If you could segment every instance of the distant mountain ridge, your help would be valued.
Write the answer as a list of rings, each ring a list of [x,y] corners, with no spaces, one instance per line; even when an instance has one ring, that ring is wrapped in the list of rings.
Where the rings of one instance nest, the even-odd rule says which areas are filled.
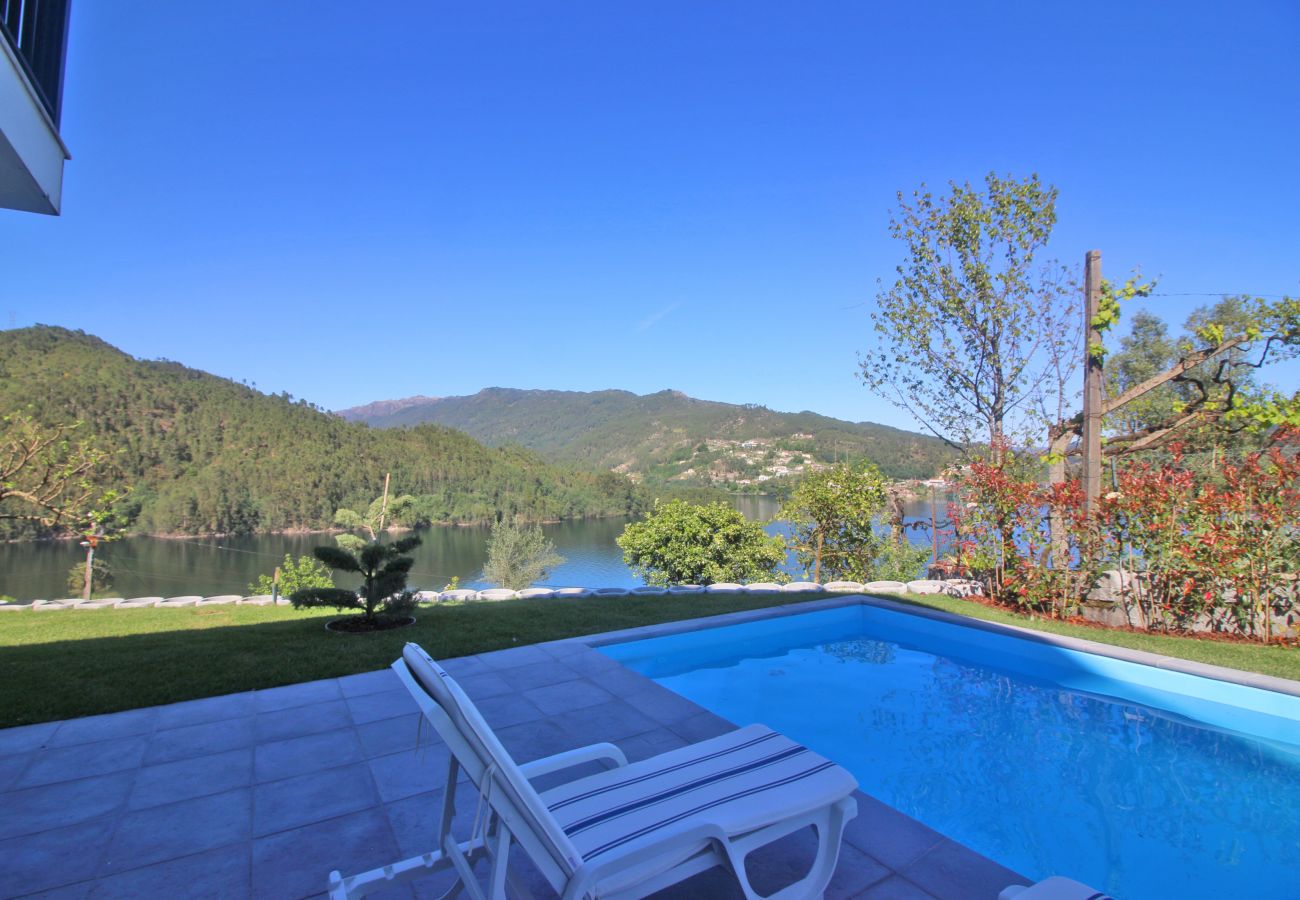
[[[365,421],[371,418],[376,418],[395,414],[409,407],[436,402],[444,398],[420,395],[392,400],[381,400],[343,410],[339,410],[336,414],[348,421]]]
[[[214,534],[330,528],[337,508],[365,506],[379,493],[389,472],[394,490],[417,498],[411,522],[488,522],[503,514],[535,521],[590,516],[636,514],[653,500],[627,478],[608,472],[579,471],[546,463],[538,454],[518,447],[491,449],[459,431],[432,424],[401,431],[376,431],[360,423],[349,423],[301,399],[265,394],[239,383],[169,361],[137,359],[93,336],[57,327],[39,326],[0,332],[0,413],[23,412],[44,424],[82,422],[77,436],[92,436],[111,454],[118,473],[105,479],[105,485],[133,488],[127,502],[133,529],[151,533]],[[41,536],[38,529],[0,522],[0,539]]]
[[[691,481],[703,483],[754,483],[774,458],[804,458],[810,467],[840,459],[871,459],[889,478],[931,478],[952,460],[952,453],[939,439],[875,423],[849,422],[811,412],[779,412],[762,407],[696,399],[670,389],[642,396],[625,390],[578,391],[530,390],[492,387],[469,396],[452,396],[431,400],[379,401],[401,407],[379,413],[369,412],[376,404],[339,411],[339,415],[383,429],[434,423],[464,431],[489,446],[516,444],[537,451],[554,462],[629,473],[654,481]],[[741,449],[747,440],[757,445]]]

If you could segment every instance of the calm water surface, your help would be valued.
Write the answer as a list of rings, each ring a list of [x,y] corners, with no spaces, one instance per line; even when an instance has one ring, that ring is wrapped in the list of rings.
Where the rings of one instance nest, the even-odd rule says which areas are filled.
[[[314,546],[331,541],[328,535],[266,535],[219,538],[169,539],[134,537],[111,543],[98,552],[111,564],[114,575],[113,594],[122,596],[246,594],[259,575],[268,574],[288,555],[309,554]],[[542,527],[566,562],[550,574],[545,587],[633,587],[642,583],[626,566],[615,540],[629,520],[620,517],[566,522]],[[423,543],[416,551],[410,582],[415,589],[441,590],[456,576],[465,587],[488,587],[481,579],[490,527],[444,526],[421,531]],[[0,593],[23,599],[67,597],[66,581],[69,568],[84,560],[85,551],[73,541],[0,544]],[[777,513],[778,504],[768,497],[736,497],[736,507],[753,520],[766,521]],[[922,502],[908,509],[909,519],[929,521],[929,505]],[[767,526],[771,533],[789,533],[784,522]],[[929,535],[917,532],[911,539],[924,544]],[[798,573],[798,567],[791,563],[788,571]]]

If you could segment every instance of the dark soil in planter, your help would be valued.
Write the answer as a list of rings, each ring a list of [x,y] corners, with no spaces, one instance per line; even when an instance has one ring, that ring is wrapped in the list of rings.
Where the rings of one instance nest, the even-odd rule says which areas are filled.
[[[325,627],[331,631],[352,634],[364,634],[397,629],[412,625],[417,620],[412,616],[376,616],[373,622],[368,622],[361,616],[348,616],[327,622]]]

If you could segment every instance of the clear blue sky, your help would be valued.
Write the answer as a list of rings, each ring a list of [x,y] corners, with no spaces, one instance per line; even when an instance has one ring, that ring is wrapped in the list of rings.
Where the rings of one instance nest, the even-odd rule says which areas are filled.
[[[896,190],[1033,170],[1062,190],[1053,253],[1072,264],[1096,246],[1113,277],[1138,264],[1168,292],[1300,293],[1300,8],[1292,0],[1159,3],[829,3],[571,2],[354,4],[284,0],[214,4],[80,0],[73,5],[63,131],[71,152],[61,218],[0,211],[5,281],[0,326],[43,322],[84,329],[142,358],[163,357],[337,408],[380,398],[471,393],[485,386],[686,391],[694,396],[911,425],[854,378],[878,277],[888,277],[900,254],[885,230]],[[1211,297],[1150,300],[1174,323]]]

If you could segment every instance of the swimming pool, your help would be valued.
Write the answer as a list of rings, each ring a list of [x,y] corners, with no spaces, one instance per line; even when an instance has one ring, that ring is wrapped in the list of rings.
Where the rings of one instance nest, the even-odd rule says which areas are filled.
[[[1300,697],[1184,674],[863,604],[600,647],[605,654],[739,725],[761,721],[849,768],[867,792],[967,846],[1035,879],[1063,873],[1121,897],[1294,897],[1300,894]]]

